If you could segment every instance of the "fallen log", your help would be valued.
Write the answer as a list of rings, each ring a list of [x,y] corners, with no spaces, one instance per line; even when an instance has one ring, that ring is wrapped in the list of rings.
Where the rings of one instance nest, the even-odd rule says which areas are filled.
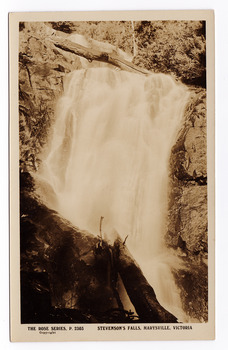
[[[60,38],[56,38],[51,42],[58,48],[70,52],[74,54],[85,58],[89,61],[93,61],[93,60],[101,62],[108,63],[117,67],[124,70],[132,72],[139,73],[146,75],[152,74],[150,72],[142,68],[137,66],[126,60],[120,57],[115,51],[111,52],[106,52],[98,50],[94,48],[88,48],[82,45],[73,42],[69,40],[64,40]]]
[[[154,291],[144,276],[139,266],[135,260],[134,260],[126,246],[119,237],[114,244],[114,252],[116,267],[120,275],[123,282],[125,288],[131,301],[134,306],[137,313],[141,321],[141,322],[160,323],[178,323],[177,318],[161,306],[157,299]]]

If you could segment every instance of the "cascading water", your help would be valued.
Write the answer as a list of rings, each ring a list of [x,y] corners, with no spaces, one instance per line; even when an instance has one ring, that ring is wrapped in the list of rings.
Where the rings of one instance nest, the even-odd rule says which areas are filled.
[[[128,235],[127,244],[132,254],[141,267],[144,274],[155,290],[158,299],[162,306],[183,320],[180,297],[171,272],[172,257],[165,247],[163,239],[166,222],[168,178],[168,167],[170,152],[178,130],[188,96],[188,92],[184,86],[175,82],[171,77],[163,74],[152,74],[147,76],[115,70],[107,67],[75,71],[68,76],[65,82],[64,93],[57,106],[57,115],[53,130],[52,138],[39,175],[52,191],[46,191],[45,200],[50,207],[56,210],[75,225],[96,235],[99,234],[99,221],[103,215],[103,231],[107,240],[112,240],[114,230],[124,239]]]

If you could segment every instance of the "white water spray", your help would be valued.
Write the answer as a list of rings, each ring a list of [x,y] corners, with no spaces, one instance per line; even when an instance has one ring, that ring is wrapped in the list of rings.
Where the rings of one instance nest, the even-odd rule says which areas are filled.
[[[132,254],[142,268],[144,274],[154,289],[158,299],[162,306],[182,319],[180,297],[171,272],[171,258],[162,242],[166,225],[168,177],[168,166],[171,147],[174,143],[188,97],[188,93],[184,86],[175,82],[171,77],[163,74],[152,74],[148,76],[114,70],[110,68],[92,68],[73,72],[66,78],[64,93],[58,104],[56,121],[54,125],[52,141],[39,176],[52,187],[56,200],[46,192],[45,199],[48,205],[60,213],[75,225],[98,236],[100,216],[104,216],[103,229],[106,239],[110,240],[115,229],[123,239],[128,235],[127,244]]]

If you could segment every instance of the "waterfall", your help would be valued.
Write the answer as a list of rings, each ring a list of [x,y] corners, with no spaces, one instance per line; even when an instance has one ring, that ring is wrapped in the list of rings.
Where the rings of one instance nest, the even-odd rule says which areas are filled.
[[[166,226],[168,179],[168,167],[171,148],[175,141],[188,95],[187,89],[181,84],[176,83],[170,76],[162,74],[153,74],[146,76],[102,67],[75,71],[67,76],[64,87],[64,92],[56,108],[56,119],[52,133],[52,137],[38,176],[50,187],[43,195],[49,207],[56,210],[75,225],[98,236],[100,217],[104,217],[102,229],[106,239],[112,241],[116,230],[123,240],[128,234],[126,243],[132,254],[141,267],[144,274],[155,290],[158,299],[163,306],[182,319],[180,297],[171,272],[172,258],[162,242]]]

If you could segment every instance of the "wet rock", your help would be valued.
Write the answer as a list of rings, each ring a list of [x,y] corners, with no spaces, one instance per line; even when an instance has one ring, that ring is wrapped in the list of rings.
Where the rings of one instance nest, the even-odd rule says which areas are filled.
[[[171,247],[178,248],[178,235],[186,243],[185,248],[192,254],[199,249],[203,253],[205,250],[205,244],[201,245],[200,241],[207,242],[207,155],[206,132],[206,108],[205,110],[206,98],[204,89],[197,89],[192,92],[190,100],[187,107],[177,141],[173,147],[171,152],[170,165],[170,179],[169,222],[167,239]]]
[[[207,194],[207,142],[206,107],[206,94],[204,89],[192,89],[191,95],[184,116],[177,140],[171,151],[170,164],[170,185],[168,219],[168,225],[166,237],[166,242],[168,246],[176,250],[178,255],[182,260],[186,270],[181,275],[181,272],[176,272],[176,280],[182,292],[182,296],[183,306],[186,312],[191,318],[206,321],[207,319],[207,296],[208,288],[207,277],[208,239]],[[192,283],[188,283],[191,279]]]

